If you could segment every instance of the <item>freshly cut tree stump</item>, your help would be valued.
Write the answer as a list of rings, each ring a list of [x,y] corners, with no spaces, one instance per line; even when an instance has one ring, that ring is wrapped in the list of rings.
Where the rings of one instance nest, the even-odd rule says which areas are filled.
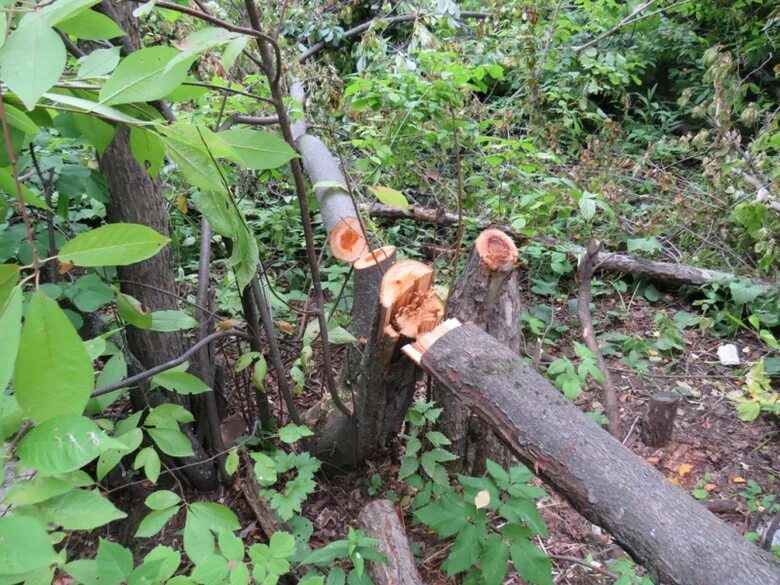
[[[649,570],[656,581],[678,585],[734,585],[780,583],[780,561],[745,539],[628,449],[564,398],[558,390],[514,353],[478,327],[450,320],[404,349],[405,353],[484,420],[511,450],[590,521],[606,529],[626,551]]]
[[[422,585],[423,582],[417,569],[414,558],[410,550],[406,534],[393,504],[387,500],[376,500],[366,505],[358,515],[358,524],[370,537],[380,540],[378,551],[387,557],[387,563],[371,562],[368,566],[369,573],[376,585]]]
[[[446,318],[454,318],[476,324],[501,341],[511,349],[519,353],[521,344],[520,323],[521,306],[518,278],[516,271],[518,251],[512,239],[500,230],[488,228],[477,237],[467,265],[457,285],[450,293],[447,305]],[[486,460],[491,459],[504,466],[511,464],[511,456],[490,430],[478,417],[474,416],[447,390],[433,385],[433,398],[444,410],[439,420],[439,428],[453,442],[449,449],[459,458],[450,464],[451,469],[470,475],[480,475],[484,472]]]
[[[681,395],[671,392],[658,392],[651,397],[642,426],[641,439],[646,446],[660,447],[671,441],[678,406],[681,399]]]
[[[405,414],[412,400],[419,371],[414,363],[405,358],[400,349],[403,345],[434,329],[443,317],[444,307],[433,291],[434,269],[412,259],[395,262],[395,248],[386,247],[367,254],[355,263],[355,300],[353,306],[353,332],[360,344],[351,349],[339,379],[342,398],[353,401],[354,420],[349,420],[325,398],[307,413],[308,423],[316,435],[310,450],[327,463],[343,468],[356,465],[375,453],[400,431]]]

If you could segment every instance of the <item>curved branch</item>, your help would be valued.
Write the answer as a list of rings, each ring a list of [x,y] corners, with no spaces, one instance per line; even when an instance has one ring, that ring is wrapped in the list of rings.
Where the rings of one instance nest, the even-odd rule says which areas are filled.
[[[178,357],[154,367],[114,383],[98,388],[91,393],[92,398],[104,395],[120,389],[134,385],[157,374],[182,364],[198,352],[203,347],[220,338],[230,336],[238,337],[249,340],[249,336],[244,332],[236,330],[223,331],[215,332],[199,341]]]
[[[408,14],[385,18],[376,18],[344,31],[341,39],[348,39],[361,34],[370,29],[375,23],[386,23],[388,26],[408,22],[415,21],[421,17],[430,16],[425,14]],[[312,46],[299,56],[300,64],[318,53],[326,47],[326,43],[322,42],[318,42]],[[486,19],[491,17],[493,13],[470,11],[464,11],[460,13],[461,18]]]

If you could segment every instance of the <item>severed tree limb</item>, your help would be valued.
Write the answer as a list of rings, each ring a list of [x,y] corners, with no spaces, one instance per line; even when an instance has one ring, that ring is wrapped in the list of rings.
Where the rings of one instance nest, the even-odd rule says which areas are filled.
[[[564,398],[546,379],[526,365],[523,359],[476,326],[450,320],[403,351],[490,425],[517,457],[530,466],[588,520],[606,529],[626,551],[651,572],[655,580],[673,585],[737,585],[780,582],[780,561],[745,539],[628,449]]]
[[[670,286],[698,286],[736,279],[737,275],[721,271],[695,267],[690,265],[662,262],[601,250],[595,262],[598,270],[605,270],[630,273]],[[393,219],[411,219],[418,222],[439,225],[456,225],[458,221],[457,215],[449,212],[413,205],[405,208],[380,204],[362,204],[358,206],[371,217]],[[497,225],[489,219],[481,218],[467,218],[479,228],[496,227],[509,235],[519,242],[527,242],[529,238],[526,234],[507,225]],[[584,247],[545,236],[533,239],[547,246],[562,246],[571,253],[580,256],[584,251]],[[765,280],[753,278],[747,280],[767,291],[776,288],[777,284]]]
[[[623,439],[621,429],[619,407],[615,386],[609,369],[597,342],[593,325],[590,307],[592,297],[591,290],[591,284],[594,268],[594,261],[598,256],[602,246],[600,241],[592,240],[588,245],[585,252],[580,256],[577,275],[579,288],[579,294],[577,302],[577,311],[584,341],[586,345],[593,355],[603,376],[602,400],[610,434],[619,440]]]
[[[424,585],[417,568],[407,540],[406,533],[393,504],[389,500],[381,499],[370,502],[362,509],[357,518],[358,524],[369,536],[381,541],[376,550],[386,556],[388,563],[372,562],[368,565],[368,571],[374,582],[378,585]]]

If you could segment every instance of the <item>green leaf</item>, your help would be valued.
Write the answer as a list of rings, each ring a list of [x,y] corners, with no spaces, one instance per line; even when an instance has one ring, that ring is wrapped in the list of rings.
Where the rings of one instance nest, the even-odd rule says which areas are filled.
[[[140,428],[135,428],[122,435],[115,437],[115,440],[123,445],[124,449],[110,449],[105,451],[99,456],[97,465],[96,476],[98,480],[102,480],[121,460],[126,455],[133,452],[140,446],[143,439],[143,434]]]
[[[168,332],[191,329],[198,326],[198,322],[185,312],[178,310],[152,311],[152,322],[151,331]]]
[[[0,394],[3,394],[11,379],[18,351],[22,329],[22,303],[23,294],[21,286],[12,288],[8,297],[0,300],[0,345],[3,349],[0,353]],[[15,282],[14,278],[8,282]]]
[[[418,509],[414,514],[415,518],[430,528],[440,536],[447,537],[459,532],[468,522],[468,511],[465,504],[460,500],[449,497],[439,499]]]
[[[237,362],[235,368],[235,372],[240,372],[242,371],[251,365],[263,355],[259,352],[250,351],[243,354],[241,356]]]
[[[192,507],[187,510],[185,525],[183,533],[183,546],[187,556],[191,559],[202,559],[214,553],[216,545],[214,537],[210,529],[207,521],[193,512]]]
[[[638,251],[646,252],[651,254],[662,249],[660,242],[654,237],[646,237],[644,238],[629,239],[627,242],[627,252],[632,253]]]
[[[278,431],[279,437],[282,442],[290,444],[294,443],[304,437],[311,436],[314,434],[307,426],[290,423]]]
[[[29,110],[34,109],[42,95],[46,92],[58,81],[66,63],[66,49],[60,36],[44,22],[39,20],[24,24],[24,18],[22,24],[13,32],[0,49],[0,76],[9,89],[17,95]]]
[[[59,261],[65,263],[72,263],[78,266],[123,266],[139,262],[157,254],[162,247],[168,243],[171,239],[161,235],[151,228],[145,225],[125,223],[115,223],[99,227],[79,235],[68,242],[60,249],[58,256]]]
[[[765,287],[751,283],[750,281],[744,280],[738,280],[731,282],[729,286],[732,299],[738,304],[746,304],[751,302],[763,293],[766,289]]]
[[[500,585],[504,582],[508,569],[509,549],[498,534],[490,534],[485,540],[482,545],[483,552],[480,556],[479,561],[480,566],[485,585]]]
[[[239,463],[239,458],[238,454],[236,450],[231,450],[228,454],[226,458],[224,466],[225,468],[225,472],[231,477],[236,471],[238,467]]]
[[[510,548],[511,558],[516,570],[522,577],[526,581],[534,585],[553,585],[551,563],[549,558],[541,551],[529,541],[519,540],[512,544]]]
[[[740,419],[745,422],[752,422],[759,416],[761,408],[760,400],[744,400],[739,403],[737,407],[737,412]]]
[[[14,373],[15,394],[20,405],[28,414],[32,420],[38,423],[62,414],[82,414],[93,388],[93,371],[90,359],[77,332],[62,309],[42,292],[36,292],[31,299],[22,330]]]
[[[223,531],[235,531],[241,528],[238,518],[232,510],[226,506],[221,504],[206,502],[198,502],[190,505],[188,511],[204,522],[207,527],[212,531],[216,533]]]
[[[233,66],[237,58],[243,51],[250,39],[248,36],[242,36],[231,41],[222,53],[222,59],[225,70],[230,70]]]
[[[100,157],[113,140],[115,132],[115,128],[111,125],[103,121],[98,116],[83,114],[73,114],[76,127],[80,132],[95,148]]]
[[[132,572],[128,579],[128,585],[156,585],[167,581],[177,570],[181,562],[181,554],[177,551],[167,546],[158,545],[144,557],[143,563]]]
[[[176,371],[166,371],[152,377],[152,383],[160,386],[168,390],[181,394],[199,394],[207,392],[211,390],[201,379],[189,373]]]
[[[142,303],[133,297],[120,292],[117,296],[117,309],[120,317],[132,325],[140,329],[150,329],[152,326],[152,314]]]
[[[157,176],[164,162],[164,151],[162,143],[159,136],[156,133],[134,126],[130,130],[130,143],[131,151],[136,160],[149,172],[150,176],[155,177]]]
[[[409,204],[405,196],[401,192],[394,189],[379,185],[370,186],[369,189],[379,201],[387,205],[396,206],[407,207]]]
[[[245,553],[244,544],[240,538],[229,531],[223,531],[225,530],[219,532],[218,539],[219,548],[222,554],[229,560],[238,561],[242,561]]]
[[[18,129],[27,135],[36,136],[40,130],[40,129],[24,112],[11,105],[6,103],[4,106],[7,121],[9,125]]]
[[[173,457],[187,457],[193,455],[193,448],[187,436],[178,430],[162,428],[152,428],[146,430],[155,443],[164,453]]]
[[[232,32],[220,27],[206,27],[193,33],[185,39],[176,43],[175,46],[183,52],[174,58],[168,65],[167,69],[171,68],[178,63],[185,60],[190,59],[208,49],[222,45],[244,36],[240,33]]]
[[[97,490],[74,489],[47,502],[41,507],[49,522],[58,525],[67,530],[91,530],[127,516],[124,512],[116,508],[108,499],[103,497]]]
[[[212,554],[203,559],[196,559],[198,562],[191,576],[195,582],[204,585],[212,585],[223,582],[229,571],[226,559],[220,555]]]
[[[480,543],[477,534],[476,526],[468,523],[459,533],[453,544],[449,556],[441,566],[450,576],[463,572],[475,564],[478,558],[480,550]]]
[[[111,357],[105,364],[97,379],[96,386],[101,387],[115,383],[127,377],[127,364],[125,360],[124,355],[120,352]],[[122,389],[90,399],[86,408],[86,413],[92,415],[101,413],[120,396],[128,390]],[[117,432],[117,436],[123,433]]]
[[[165,428],[179,430],[179,423],[187,423],[195,421],[193,415],[181,405],[172,403],[165,403],[151,409],[145,421],[145,426],[150,427]],[[188,361],[178,367],[188,367]]]
[[[295,540],[292,534],[284,531],[277,531],[270,537],[269,546],[271,555],[277,558],[289,558],[294,554],[296,549]]]
[[[101,585],[107,585],[110,583],[118,585],[124,581],[133,569],[133,559],[132,552],[126,548],[118,544],[102,538],[100,538],[96,558],[98,573],[101,578]]]
[[[120,60],[120,46],[110,48],[94,50],[78,60],[79,65],[78,74],[78,78],[83,79],[102,76],[108,74],[116,68]]]
[[[147,125],[152,124],[155,122],[141,120],[128,115],[117,109],[100,103],[66,94],[52,93],[43,93],[43,97],[55,103],[73,108],[75,112],[91,113],[113,121],[135,125]]]
[[[17,448],[17,456],[23,464],[35,469],[42,474],[58,474],[77,470],[96,458],[103,452],[109,449],[127,449],[122,443],[109,437],[91,420],[85,417],[71,414],[67,414],[49,419],[30,430],[22,439]]]
[[[78,470],[73,472],[54,476],[45,476],[38,474],[31,479],[15,483],[8,492],[2,501],[7,504],[20,506],[40,503],[69,491],[75,487],[81,487],[93,484],[93,480],[84,471]]]
[[[77,279],[71,290],[73,292],[72,301],[81,312],[86,313],[94,312],[104,305],[110,302],[114,297],[114,289],[106,284],[97,274],[88,274]]]
[[[218,134],[225,142],[233,148],[239,159],[234,161],[253,169],[262,170],[280,167],[297,156],[296,152],[280,137],[270,132],[258,130],[242,129],[231,129]]]
[[[226,193],[226,188],[222,180],[224,173],[214,162],[201,142],[187,142],[172,136],[160,136],[168,156],[175,162],[186,179],[195,186],[205,190]]]
[[[0,517],[0,575],[10,575],[27,573],[59,561],[59,556],[52,547],[50,538],[43,525],[33,517],[19,516]]]
[[[145,505],[153,510],[162,510],[173,506],[181,502],[181,498],[175,493],[169,490],[158,490],[148,496],[145,501]]]
[[[95,41],[105,40],[114,38],[125,35],[123,30],[112,20],[108,17],[93,10],[85,10],[66,20],[61,21],[57,26],[61,31],[74,36],[82,40]]]
[[[179,54],[179,50],[166,46],[156,46],[135,51],[122,60],[101,89],[99,96],[100,103],[108,105],[153,101],[164,97],[175,89],[184,81],[192,59],[181,62],[166,71],[167,63]]]
[[[16,183],[9,169],[4,168],[0,168],[0,190],[10,195],[13,199],[17,199]],[[44,199],[31,189],[24,185],[20,185],[24,202],[28,205],[41,209],[50,210]]]
[[[42,22],[49,26],[54,26],[65,20],[71,18],[86,9],[100,2],[100,0],[59,0],[49,3],[41,9],[28,12],[23,18],[20,24],[22,26],[34,22]]]
[[[143,467],[147,479],[154,484],[157,484],[161,469],[161,462],[158,453],[151,447],[147,447],[139,451],[133,463],[133,468],[136,469]]]
[[[134,536],[141,538],[148,538],[154,536],[160,532],[168,522],[179,510],[179,506],[175,506],[165,509],[153,511],[142,519]]]

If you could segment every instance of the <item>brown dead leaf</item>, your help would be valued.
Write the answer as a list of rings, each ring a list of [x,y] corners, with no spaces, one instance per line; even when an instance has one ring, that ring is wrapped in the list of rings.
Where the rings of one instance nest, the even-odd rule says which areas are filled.
[[[276,324],[279,329],[284,333],[288,335],[292,334],[293,332],[293,327],[290,323],[283,321],[277,321]]]
[[[656,465],[660,462],[660,458],[655,456],[651,457],[646,458],[647,463],[651,464],[652,465]]]
[[[216,324],[217,329],[222,331],[226,331],[235,327],[241,323],[237,320],[233,319],[227,319],[222,321],[221,321]]]
[[[735,476],[731,478],[732,483],[741,484],[747,483],[746,482],[745,478],[739,476]]]
[[[679,466],[678,473],[679,477],[683,478],[684,477],[690,473],[693,469],[693,465],[685,463],[684,463]]]
[[[176,198],[176,207],[183,215],[187,215],[188,211],[188,207],[186,198],[183,194],[179,194]]]
[[[705,484],[704,488],[707,492],[711,492],[717,488],[717,485],[712,483],[709,483]]]
[[[63,275],[73,268],[74,264],[70,262],[63,262],[65,263],[60,263],[58,267],[58,274]]]

